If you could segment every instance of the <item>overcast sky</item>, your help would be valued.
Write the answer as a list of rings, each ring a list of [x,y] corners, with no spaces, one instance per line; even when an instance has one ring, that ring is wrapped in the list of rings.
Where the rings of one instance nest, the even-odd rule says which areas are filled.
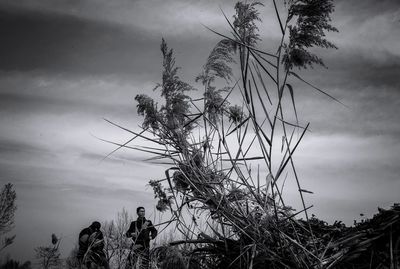
[[[221,15],[220,7],[232,17],[234,1],[141,0],[1,0],[0,8],[0,184],[13,183],[18,195],[14,244],[0,254],[2,258],[7,253],[20,260],[33,259],[35,246],[50,244],[50,234],[63,235],[62,251],[65,257],[76,243],[79,230],[95,219],[102,221],[112,219],[123,206],[133,213],[137,206],[146,205],[148,215],[154,215],[152,190],[146,187],[148,180],[163,177],[163,168],[142,162],[145,157],[134,151],[121,151],[105,161],[100,161],[113,147],[95,138],[100,137],[119,142],[125,141],[129,135],[105,122],[104,117],[136,130],[141,120],[136,114],[134,98],[137,93],[150,92],[161,78],[161,61],[159,47],[162,36],[174,49],[182,77],[195,86],[194,77],[200,72],[208,53],[219,39],[200,24],[228,33],[229,29]],[[340,50],[319,51],[329,69],[318,68],[302,72],[303,76],[345,103],[347,108],[303,86],[296,88],[297,106],[301,121],[311,123],[311,128],[295,157],[300,177],[306,189],[314,190],[315,194],[307,196],[307,202],[314,205],[313,212],[328,222],[338,219],[350,224],[362,213],[369,217],[380,207],[387,207],[399,200],[400,178],[400,73],[400,2],[396,0],[342,0],[337,2],[332,24],[341,32],[328,35]],[[264,22],[261,30],[264,48],[274,50],[279,31],[268,2],[265,8],[260,9]]]

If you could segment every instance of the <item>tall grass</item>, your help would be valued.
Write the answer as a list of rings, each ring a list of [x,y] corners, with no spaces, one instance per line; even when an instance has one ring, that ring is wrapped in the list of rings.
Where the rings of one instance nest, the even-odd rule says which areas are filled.
[[[300,124],[296,108],[294,81],[299,81],[337,101],[334,97],[303,79],[295,70],[323,64],[323,60],[309,50],[313,47],[336,48],[325,37],[326,31],[337,31],[330,23],[330,15],[333,11],[332,1],[291,0],[278,3],[273,0],[273,14],[277,20],[281,37],[276,44],[267,44],[278,49],[274,51],[266,51],[257,47],[261,40],[258,30],[261,20],[259,10],[264,4],[253,1],[238,2],[235,6],[235,14],[232,21],[223,13],[230,30],[228,34],[209,30],[223,38],[213,49],[196,80],[202,84],[204,93],[202,98],[194,99],[189,95],[194,88],[180,79],[173,52],[163,38],[161,46],[163,65],[162,81],[157,88],[165,102],[160,105],[145,94],[136,95],[138,113],[144,117],[141,133],[137,133],[110,121],[110,123],[131,133],[134,137],[125,143],[115,145],[153,154],[151,160],[170,165],[162,179],[149,181],[158,200],[157,209],[161,211],[170,211],[172,217],[168,224],[172,224],[184,239],[169,244],[174,245],[190,245],[190,255],[196,258],[199,264],[210,268],[326,268],[332,261],[332,257],[327,257],[327,244],[315,235],[308,211],[313,206],[307,205],[306,196],[310,191],[302,188],[294,160],[295,154],[303,138],[309,129],[309,124]],[[297,212],[285,202],[284,187],[285,181],[296,186],[302,207]],[[138,137],[154,144],[149,147],[127,145]],[[298,220],[299,215],[305,216],[306,221]],[[204,221],[204,225],[198,225],[199,217]],[[241,96],[241,100],[235,100],[234,95]],[[180,258],[171,262],[180,262]]]

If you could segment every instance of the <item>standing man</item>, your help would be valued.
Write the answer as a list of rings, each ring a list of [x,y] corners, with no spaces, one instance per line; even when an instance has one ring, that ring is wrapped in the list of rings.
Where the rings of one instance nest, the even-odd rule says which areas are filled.
[[[77,256],[80,264],[80,269],[84,265],[87,269],[102,268],[109,269],[109,267],[104,250],[104,238],[102,233],[100,230],[101,225],[98,221],[94,221],[89,227],[85,228],[80,232],[79,237],[79,248]]]
[[[141,260],[139,267],[141,269],[149,269],[149,256],[150,240],[155,238],[157,235],[157,231],[150,220],[145,219],[145,207],[138,207],[136,211],[138,216],[137,220],[132,222],[126,234],[127,237],[132,238],[133,242],[131,248],[131,252],[129,256],[129,264],[131,267],[135,266],[139,258]]]

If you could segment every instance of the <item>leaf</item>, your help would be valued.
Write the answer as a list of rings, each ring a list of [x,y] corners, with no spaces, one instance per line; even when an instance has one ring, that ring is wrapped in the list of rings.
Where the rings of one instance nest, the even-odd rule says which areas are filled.
[[[320,89],[308,82],[302,78],[297,74],[293,72],[289,72],[289,74],[294,76],[300,80],[301,81],[305,83],[313,88],[318,91],[329,97],[339,103],[346,107],[349,107],[347,106],[343,103],[334,97],[330,95],[324,91]]]
[[[203,115],[203,113],[199,113],[199,115],[198,115],[194,118],[190,120],[186,123],[185,124],[183,127],[184,128],[193,123]]]
[[[244,158],[228,159],[222,159],[222,161],[230,161],[234,162],[239,161],[243,161],[258,160],[264,159],[264,157],[262,156],[258,156],[260,157],[250,157]]]
[[[269,187],[271,183],[272,181],[273,183],[273,177],[271,173],[269,173],[266,177],[265,181],[266,180],[265,186],[266,184],[266,191],[268,192]],[[266,198],[265,202],[267,202],[268,198]],[[265,208],[265,205],[264,206]]]
[[[250,116],[248,117],[238,125],[231,131],[225,136],[228,136],[238,129],[250,119]]]
[[[134,137],[130,139],[120,146],[119,146],[115,149],[109,153],[104,157],[103,158],[101,161],[103,161],[109,157],[114,153],[120,149],[126,146],[131,142],[139,136],[137,135],[134,136]],[[147,128],[145,129],[143,129],[140,133],[141,136],[146,130],[147,132]]]
[[[277,172],[275,177],[275,181],[277,180],[282,172],[285,168],[287,164],[296,150],[299,144],[308,128],[309,124],[309,122],[301,134],[300,137],[297,142],[293,149],[290,152],[289,156],[285,161],[278,171]]]
[[[313,192],[305,189],[299,189],[299,191],[306,193],[315,194]]]
[[[103,118],[105,121],[121,129],[137,136],[152,142],[162,145],[164,145],[165,144],[154,139],[152,139],[137,133],[133,131],[121,126],[121,125],[115,123],[105,118]]]
[[[263,79],[262,78],[261,73],[257,65],[254,64],[254,62],[253,62],[253,66],[255,67],[257,74],[258,77],[260,81],[267,96],[268,100],[270,104],[271,105],[272,105],[272,101],[269,94]]]
[[[296,119],[296,123],[298,124],[298,120],[297,111],[296,109],[294,95],[293,88],[290,84],[286,83],[285,85],[286,85],[290,93],[291,97],[294,110]]]
[[[271,141],[265,133],[257,123],[256,123],[258,128],[260,131],[262,135],[263,135],[267,142],[269,146],[272,146],[272,142]]]
[[[284,123],[288,125],[302,129],[305,129],[305,127],[295,124],[288,122],[283,120],[277,116],[275,116],[275,118]],[[311,130],[309,130],[307,131],[311,132]]]
[[[273,0],[274,7],[276,14],[276,15],[278,19],[282,35],[286,34],[285,33],[282,23],[280,16],[280,15],[277,8],[276,2],[277,1]]]
[[[268,185],[272,182],[273,178],[272,174],[270,173],[269,173],[266,178],[266,185]]]
[[[267,74],[272,80],[276,85],[277,83],[277,81],[276,80],[266,68],[260,61],[256,56],[250,49],[250,52],[254,58],[264,71],[264,72],[268,73]]]

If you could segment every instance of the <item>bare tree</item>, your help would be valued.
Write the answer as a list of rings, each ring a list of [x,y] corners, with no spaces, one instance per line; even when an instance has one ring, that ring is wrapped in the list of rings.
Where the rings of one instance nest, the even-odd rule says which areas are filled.
[[[15,203],[16,199],[16,193],[11,183],[7,183],[3,188],[0,194],[0,239],[5,234],[13,229],[14,225],[14,215],[17,208]],[[15,238],[15,234],[14,236],[2,238],[2,246],[0,247],[0,251],[12,244]]]
[[[131,222],[133,218],[132,218],[124,207],[121,212],[118,212],[116,220],[113,220],[109,222],[105,222],[103,226],[104,227],[105,247],[108,262],[112,268],[116,268],[118,269],[125,268],[128,255],[129,255],[129,241],[125,234],[128,229]]]
[[[61,265],[61,261],[60,256],[59,247],[61,240],[57,238],[55,234],[52,234],[52,239],[51,241],[52,245],[48,246],[42,246],[35,248],[36,256],[36,257],[39,261],[39,265],[44,269],[48,269],[57,267],[57,266]]]

